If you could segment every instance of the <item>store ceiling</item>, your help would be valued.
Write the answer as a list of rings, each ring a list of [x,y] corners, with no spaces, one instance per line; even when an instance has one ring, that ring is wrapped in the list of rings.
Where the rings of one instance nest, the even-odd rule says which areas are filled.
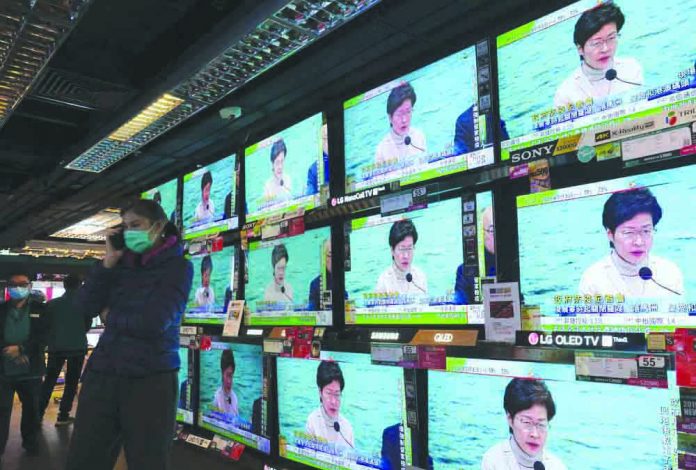
[[[564,2],[557,1],[511,0],[487,1],[481,0],[385,0],[351,22],[257,78],[207,110],[201,112],[102,173],[92,174],[63,169],[64,165],[130,117],[160,93],[161,84],[175,75],[184,78],[209,60],[210,51],[230,38],[225,33],[235,26],[251,24],[261,15],[274,13],[282,2],[247,0],[94,0],[0,131],[0,248],[20,246],[27,240],[43,238],[109,206],[118,206],[125,198],[194,168],[197,163],[214,160],[310,113],[322,111],[339,100],[438,57],[473,43],[486,25],[517,24],[534,10],[549,10]],[[244,117],[231,122],[218,118],[218,109],[232,104],[243,107]]]

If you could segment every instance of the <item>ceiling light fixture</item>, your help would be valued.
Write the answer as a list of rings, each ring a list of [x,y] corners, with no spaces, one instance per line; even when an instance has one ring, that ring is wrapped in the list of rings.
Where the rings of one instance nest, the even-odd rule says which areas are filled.
[[[307,0],[293,0],[263,21],[253,30],[231,45],[215,58],[187,79],[180,83],[158,100],[112,133],[95,144],[66,165],[67,169],[99,173],[129,155],[149,142],[198,112],[210,106],[274,66],[378,3],[381,0],[337,0],[329,1]],[[169,104],[175,102],[179,103],[161,114],[149,113],[147,118],[137,119],[166,96]],[[167,108],[163,105],[158,110]]]
[[[81,14],[85,11],[91,0],[4,0],[0,8],[0,127],[3,126],[34,83],[49,60],[72,30]]]
[[[50,236],[54,238],[62,238],[77,239],[95,242],[105,240],[105,232],[108,228],[113,227],[121,223],[120,211],[117,209],[109,208],[103,210],[92,216],[54,233]]]

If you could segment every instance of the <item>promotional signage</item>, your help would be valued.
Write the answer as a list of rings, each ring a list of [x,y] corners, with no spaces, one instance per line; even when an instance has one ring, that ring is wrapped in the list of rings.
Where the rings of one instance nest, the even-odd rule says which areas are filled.
[[[610,350],[631,351],[644,351],[646,347],[646,342],[645,335],[641,333],[597,333],[575,332],[555,332],[551,333],[539,331],[518,331],[516,334],[516,345],[530,347],[548,347],[574,349]]]
[[[373,364],[397,366],[409,369],[437,369],[442,370],[446,369],[446,349],[442,346],[409,345],[390,343],[373,343],[371,346],[371,360]]]
[[[190,444],[192,444],[202,448],[206,449],[210,447],[212,441],[196,435],[192,434],[187,434],[185,437],[185,441]]]
[[[385,195],[380,198],[380,212],[383,217],[400,213],[426,208],[427,206],[427,189],[424,185],[408,191],[401,192],[396,194],[391,194]]]
[[[378,330],[370,332],[370,341],[398,341],[400,337],[399,331],[383,331]]]
[[[523,164],[538,159],[548,157],[552,157],[568,153],[577,151],[582,134],[575,134],[573,135],[564,137],[537,145],[521,149],[510,151],[510,159],[512,164]]]
[[[185,336],[194,336],[198,334],[198,327],[194,326],[181,326],[180,329],[180,335]]]
[[[668,362],[668,357],[663,355],[641,354],[601,351],[581,351],[575,353],[576,379],[583,381],[623,384],[653,388],[668,388],[667,378]]]
[[[677,385],[684,387],[696,387],[696,329],[676,328],[674,335],[674,343],[676,367],[676,375]]]
[[[650,332],[647,336],[647,350],[650,352],[666,352],[664,351],[674,352],[675,341],[674,337],[674,333],[666,332]]]
[[[223,337],[238,337],[240,328],[242,322],[245,300],[233,300],[229,302],[227,310],[228,314],[223,327]]]
[[[262,240],[266,241],[274,239],[283,238],[302,234],[305,232],[304,217],[301,216],[291,218],[282,220],[277,223],[270,224],[268,223],[263,225],[261,229],[261,236]]]
[[[625,167],[628,167],[655,162],[667,159],[682,157],[693,153],[691,149],[694,142],[694,135],[696,132],[696,122],[692,125],[682,126],[667,130],[658,131],[644,136],[627,139],[622,142],[622,155]]]
[[[486,341],[514,343],[515,339],[515,332],[521,329],[520,301],[519,296],[519,287],[518,283],[492,283],[483,285],[484,297],[485,329]]]
[[[419,330],[410,342],[413,345],[450,346],[467,346],[471,347],[476,346],[478,335],[478,330]]]
[[[692,388],[684,387],[680,387],[680,398],[681,416],[684,418],[696,418],[696,389]],[[692,425],[696,424],[696,423],[692,423]]]
[[[362,200],[367,199],[378,196],[383,192],[387,190],[387,185],[383,185],[374,188],[368,189],[363,190],[356,193],[338,197],[331,199],[330,204],[333,208],[334,207],[340,206],[345,204]]]

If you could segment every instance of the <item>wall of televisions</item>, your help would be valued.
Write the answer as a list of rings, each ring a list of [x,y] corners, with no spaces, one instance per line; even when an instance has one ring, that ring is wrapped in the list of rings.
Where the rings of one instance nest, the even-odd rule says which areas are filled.
[[[507,462],[529,461],[520,468],[647,469],[696,468],[695,354],[690,328],[696,327],[696,220],[692,205],[696,198],[696,56],[696,5],[638,0],[611,3],[583,0],[500,34],[486,38],[356,96],[345,96],[339,113],[320,109],[266,138],[141,194],[158,201],[182,229],[194,267],[194,281],[182,328],[179,414],[180,438],[237,460],[242,450],[273,468],[293,468],[302,464],[324,469],[469,468],[508,469]],[[541,393],[545,405],[528,401]]]

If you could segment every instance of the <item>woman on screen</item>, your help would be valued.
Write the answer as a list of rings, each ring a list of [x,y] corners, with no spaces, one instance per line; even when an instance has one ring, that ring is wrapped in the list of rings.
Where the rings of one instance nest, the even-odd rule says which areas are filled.
[[[286,201],[292,199],[291,181],[288,175],[284,173],[284,163],[287,153],[287,149],[284,140],[281,138],[274,142],[271,148],[270,158],[272,166],[272,176],[266,182],[264,186],[264,193],[263,198],[265,202],[277,202]]]
[[[224,349],[221,354],[220,363],[222,383],[216,392],[214,399],[215,407],[223,413],[235,417],[239,415],[238,408],[238,400],[233,388],[234,383],[233,378],[235,370],[235,361],[232,349]]]
[[[411,126],[412,113],[416,102],[416,95],[414,89],[407,81],[391,90],[387,100],[387,112],[391,130],[377,146],[375,157],[375,163],[382,164],[389,162],[397,162],[426,153],[426,138],[422,131]]]
[[[646,187],[613,193],[605,202],[602,216],[602,220],[612,252],[585,270],[580,282],[579,292],[584,295],[611,295],[622,294],[628,299],[683,296],[684,292],[682,272],[673,262],[650,254],[656,226],[662,218],[662,210],[655,196]]]
[[[318,367],[316,380],[319,393],[320,406],[308,416],[305,430],[307,434],[336,445],[354,448],[354,439],[352,426],[348,420],[340,414],[342,393],[345,385],[343,374],[338,363],[331,361],[321,361]]]
[[[549,423],[555,415],[556,410],[552,395],[542,380],[514,378],[506,387],[503,402],[510,434],[508,439],[493,446],[484,454],[481,465],[481,470],[523,470],[541,468],[548,470],[566,470],[566,467],[560,459],[544,449],[549,431]],[[539,461],[543,466],[537,465]]]
[[[582,13],[575,26],[574,41],[582,63],[560,86],[555,94],[554,103],[555,107],[571,105],[591,99],[601,98],[626,92],[644,85],[642,66],[635,59],[626,57],[615,57],[618,46],[619,34],[625,22],[625,18],[619,7],[613,3],[605,3]]]
[[[272,251],[273,281],[266,287],[264,294],[264,301],[275,302],[293,302],[293,290],[291,285],[286,282],[286,269],[289,258],[288,252],[284,244],[279,244],[274,247]]]
[[[206,255],[201,262],[201,286],[196,291],[195,297],[197,306],[204,306],[211,307],[215,305],[215,295],[213,290],[210,285],[211,276],[213,268],[212,260],[210,255]]]
[[[427,295],[428,287],[426,274],[417,267],[413,265],[413,261],[416,244],[418,240],[418,234],[415,226],[409,218],[395,222],[392,226],[389,233],[389,244],[391,248],[392,265],[381,274],[374,291],[380,293],[417,294]]]
[[[195,221],[199,223],[206,223],[214,220],[215,216],[215,210],[214,203],[210,198],[213,180],[210,171],[206,171],[201,179],[201,200],[196,208],[195,217]]]

